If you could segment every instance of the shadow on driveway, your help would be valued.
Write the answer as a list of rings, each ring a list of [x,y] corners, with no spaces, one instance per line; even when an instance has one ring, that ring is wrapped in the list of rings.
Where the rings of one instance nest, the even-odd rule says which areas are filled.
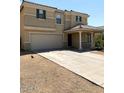
[[[41,53],[42,51],[42,53],[56,51],[64,51],[62,50],[67,51],[65,50],[69,51],[67,50],[80,53],[90,52],[98,54],[104,54],[104,51],[100,51],[91,49],[86,49],[81,51],[77,49],[71,48],[73,49],[68,48],[70,49],[59,49],[45,50],[39,50],[35,51],[37,50],[32,51],[28,51],[26,50],[20,49],[20,56],[24,55],[33,54]],[[95,51],[99,52],[97,53],[93,51]]]

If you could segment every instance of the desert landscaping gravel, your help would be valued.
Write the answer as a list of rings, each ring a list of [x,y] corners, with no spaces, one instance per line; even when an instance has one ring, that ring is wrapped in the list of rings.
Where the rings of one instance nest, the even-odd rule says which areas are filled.
[[[20,61],[20,93],[103,93],[104,91],[104,89],[103,88],[96,85],[80,76],[57,64],[37,54],[31,52],[27,52],[23,51],[21,52]]]

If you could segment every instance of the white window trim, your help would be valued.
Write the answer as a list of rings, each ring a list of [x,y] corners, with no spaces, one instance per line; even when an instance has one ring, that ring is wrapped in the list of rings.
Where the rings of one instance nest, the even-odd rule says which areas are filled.
[[[62,18],[60,14],[57,14],[55,18],[55,22],[57,25],[61,25],[62,23]],[[61,23],[59,23],[61,24],[57,23],[57,18],[60,19],[61,19]]]
[[[83,21],[80,21],[80,17],[82,18],[82,16],[78,16],[77,15],[78,18],[76,22],[81,22]]]

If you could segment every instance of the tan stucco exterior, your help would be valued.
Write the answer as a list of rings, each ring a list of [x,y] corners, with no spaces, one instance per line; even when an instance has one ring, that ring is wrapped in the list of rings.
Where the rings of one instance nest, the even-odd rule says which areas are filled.
[[[87,25],[88,21],[87,23],[87,20],[89,16],[90,15],[88,15],[81,13],[73,11],[65,11],[64,16],[65,14],[65,29],[67,29],[75,26],[80,23]],[[76,22],[75,20],[75,16],[81,16],[83,20],[81,21],[83,22]]]
[[[61,35],[62,37],[62,41],[60,38],[60,42],[62,42],[62,48],[68,46],[68,33],[64,33],[64,30],[71,28],[79,24],[83,24],[86,25],[89,23],[87,22],[89,15],[87,14],[74,11],[65,11],[58,9],[54,7],[32,3],[26,1],[22,3],[20,13],[20,27],[21,43],[21,48],[26,49],[31,49],[31,46],[33,42],[30,40],[32,39],[30,35],[30,33],[35,34],[41,34],[45,35],[47,34]],[[72,45],[74,48],[78,48],[79,46],[79,33],[77,32],[72,34]],[[41,19],[36,17],[36,9],[41,9],[46,10],[46,19]],[[61,16],[61,24],[57,24],[56,21],[56,16],[59,15]],[[80,22],[76,22],[75,20],[75,16],[80,16],[82,17],[82,21]],[[85,41],[84,33],[82,33],[82,41]]]

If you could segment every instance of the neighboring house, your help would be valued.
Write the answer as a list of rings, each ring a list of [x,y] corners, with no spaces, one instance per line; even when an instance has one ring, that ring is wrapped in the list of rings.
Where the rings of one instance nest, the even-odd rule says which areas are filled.
[[[101,33],[101,29],[96,27],[90,26],[88,24],[88,19],[89,15],[87,14],[74,11],[71,10],[71,11],[57,9],[57,8],[39,4],[34,3],[26,1],[24,1],[21,6],[20,13],[20,21],[21,21],[20,25],[21,43],[21,48],[25,49],[26,50],[42,50],[51,49],[70,48],[77,48],[81,50],[84,49],[89,49],[94,48],[94,34],[97,33]]]

